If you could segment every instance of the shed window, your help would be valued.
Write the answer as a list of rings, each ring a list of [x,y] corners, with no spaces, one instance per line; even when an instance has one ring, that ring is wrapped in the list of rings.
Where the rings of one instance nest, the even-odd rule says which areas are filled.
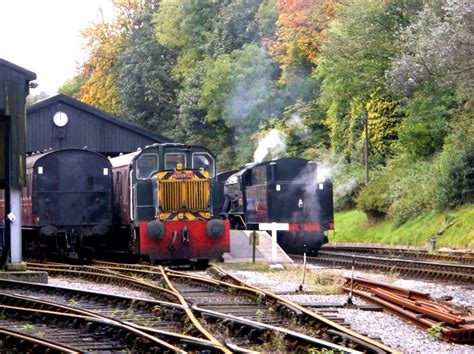
[[[193,154],[193,168],[196,169],[201,169],[201,168],[208,172],[210,177],[214,177],[214,160],[209,154],[205,153],[197,153]]]
[[[183,153],[166,153],[165,156],[165,169],[167,170],[171,170],[176,168],[178,163],[182,163],[183,169],[186,165],[185,162],[185,154]]]
[[[154,154],[145,154],[141,156],[140,156],[136,163],[137,173],[137,178],[140,179],[147,179],[153,172],[157,171],[158,167],[158,156]]]

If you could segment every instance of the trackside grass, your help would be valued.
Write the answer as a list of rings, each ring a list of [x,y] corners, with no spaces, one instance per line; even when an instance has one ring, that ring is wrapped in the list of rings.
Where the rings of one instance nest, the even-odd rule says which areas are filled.
[[[392,245],[411,246],[422,246],[426,245],[427,241],[443,229],[450,223],[455,220],[453,224],[445,230],[443,234],[438,239],[436,248],[445,247],[460,249],[466,248],[474,250],[474,205],[470,204],[450,211],[438,212],[429,212],[409,221],[397,228],[392,220],[386,220],[374,223],[371,223],[363,212],[355,210],[340,212],[335,214],[335,225],[336,229],[334,233],[331,232],[329,236],[330,243],[376,243]]]

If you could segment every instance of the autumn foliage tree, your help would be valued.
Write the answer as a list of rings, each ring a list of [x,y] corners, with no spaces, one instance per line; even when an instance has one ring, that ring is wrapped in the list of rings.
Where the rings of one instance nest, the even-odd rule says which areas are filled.
[[[117,12],[116,16],[112,21],[108,21],[103,18],[82,31],[82,35],[86,41],[86,48],[88,52],[88,58],[82,65],[80,69],[80,73],[84,82],[76,98],[86,103],[114,114],[119,114],[120,110],[120,105],[119,90],[117,84],[118,72],[119,68],[118,63],[118,59],[127,47],[127,35],[133,30],[135,15],[156,6],[157,1],[135,0],[111,0]]]
[[[266,43],[272,56],[280,63],[283,71],[282,78],[285,82],[294,70],[302,69],[311,70],[314,66],[314,62],[320,55],[321,45],[327,40],[326,31],[330,22],[334,17],[338,0],[277,0],[277,4],[279,8],[279,15],[276,22],[277,28],[275,40],[267,40]]]

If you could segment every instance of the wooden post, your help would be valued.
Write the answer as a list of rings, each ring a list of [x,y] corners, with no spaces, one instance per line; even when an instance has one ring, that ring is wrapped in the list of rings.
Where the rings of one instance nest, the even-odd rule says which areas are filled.
[[[256,230],[253,230],[252,250],[252,262],[255,263],[256,257],[256,241],[257,237],[256,234]]]
[[[369,138],[368,133],[369,135],[368,126],[368,115],[367,111],[364,111],[363,118],[364,125],[365,131],[365,145],[364,150],[365,170],[365,184],[366,186],[369,182]]]

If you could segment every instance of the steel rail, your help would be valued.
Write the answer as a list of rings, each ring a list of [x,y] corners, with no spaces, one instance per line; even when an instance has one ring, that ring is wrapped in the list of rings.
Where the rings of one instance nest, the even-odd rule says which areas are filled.
[[[34,329],[35,324],[39,325],[39,329],[46,332],[41,332],[48,340],[57,341],[55,338],[59,337],[61,341],[65,340],[73,342],[68,346],[75,350],[80,352],[89,351],[95,351],[132,349],[154,351],[163,351],[184,352],[178,348],[149,334],[143,332],[137,329],[115,321],[101,319],[96,317],[84,316],[78,313],[73,314],[69,313],[19,307],[14,306],[0,305],[0,309],[3,319],[0,320],[0,328],[4,328],[11,329],[11,327],[21,331],[30,331]],[[113,338],[113,342],[103,342],[103,338]],[[61,331],[61,325],[65,327],[66,331]],[[59,309],[62,306],[57,305]],[[99,337],[100,341],[96,341]]]
[[[110,319],[124,323],[156,336],[163,337],[169,342],[170,337],[175,343],[193,346],[196,350],[205,347],[213,348],[213,344],[204,339],[191,336],[181,333],[184,331],[185,313],[183,307],[179,304],[153,300],[148,300],[81,290],[59,287],[43,284],[31,283],[0,279],[0,286],[5,293],[0,293],[0,303],[11,305],[24,305],[33,306],[27,302],[32,301],[36,303],[36,308],[43,309],[47,308],[57,310],[59,304],[63,308],[62,312],[78,313],[86,316]],[[150,317],[157,317],[157,320],[149,320]],[[175,325],[170,328],[170,321]]]
[[[265,323],[259,322],[229,314],[225,314],[220,312],[205,309],[194,305],[192,308],[206,317],[210,317],[226,321],[230,321],[255,328],[261,331],[269,331],[281,333],[286,337],[289,337],[288,341],[294,341],[292,351],[308,351],[311,347],[307,344],[311,344],[315,347],[343,353],[360,353],[362,352],[345,347],[323,340],[303,334],[281,327],[273,326]],[[373,347],[374,351],[377,348]]]
[[[164,280],[167,284],[169,289],[175,293],[181,304],[184,308],[189,318],[193,324],[204,336],[208,340],[215,345],[219,347],[225,353],[233,353],[228,349],[218,340],[211,333],[206,330],[195,316],[185,298],[176,289],[168,277],[163,267],[159,267]]]
[[[47,267],[47,268],[32,266],[28,269],[45,271],[51,275],[71,277],[80,279],[84,279],[107,284],[116,284],[129,287],[137,290],[146,291],[161,300],[173,302],[177,303],[176,293],[165,288],[153,285],[135,278],[123,275],[113,274],[104,270],[99,270],[92,268],[86,271],[71,270],[62,268],[60,269]]]
[[[213,266],[208,269],[215,269],[212,272],[221,274],[222,278],[230,279],[230,282],[225,282],[221,280],[214,280],[196,275],[191,277],[185,273],[176,271],[169,271],[170,276],[180,276],[186,279],[193,278],[209,284],[214,284],[217,282],[220,286],[224,286],[234,288],[238,291],[241,291],[249,295],[257,296],[261,299],[273,302],[276,306],[280,307],[282,312],[301,320],[306,325],[319,327],[324,326],[328,329],[333,331],[332,335],[342,341],[348,341],[355,345],[355,350],[367,350],[371,352],[398,352],[393,349],[378,342],[370,339],[346,328],[334,322],[282,297],[280,297],[268,291],[249,285],[237,278],[227,273],[221,268],[217,266]],[[224,313],[218,310],[214,312]],[[259,295],[263,293],[263,298]]]
[[[364,342],[366,346],[365,349],[371,351],[373,347],[378,348],[379,351],[390,353],[399,353],[398,351],[377,341],[360,334],[324,317],[313,311],[269,291],[261,289],[260,290],[264,292],[267,297],[290,304],[294,308],[311,318],[331,328],[330,330],[339,334],[340,338],[355,339],[358,346],[364,350]],[[224,270],[223,268],[213,264],[209,269],[210,272],[224,279],[230,279],[233,283],[238,283],[250,288],[257,288],[245,282]]]
[[[397,248],[389,247],[367,246],[345,245],[331,244],[327,244],[322,246],[320,250],[323,251],[349,253],[364,253],[382,256],[403,257],[416,260],[431,260],[449,262],[457,262],[467,264],[474,264],[474,252],[468,251],[431,251],[420,249]]]
[[[72,306],[27,296],[7,293],[0,293],[0,303],[11,306],[32,308],[42,310],[72,314],[76,314],[87,317],[94,317],[99,319],[117,321],[123,324],[137,329],[181,348],[191,351],[210,350],[218,350],[211,342],[204,339],[190,336],[177,332],[182,331],[184,322],[183,318],[184,312],[181,305],[147,300],[144,300],[106,295],[104,300],[114,308],[117,305],[122,305],[114,311],[111,315],[107,315],[107,311],[103,309],[96,309],[98,306],[94,299],[97,296],[103,296],[103,294],[78,291],[83,295],[87,296],[86,300],[89,305],[84,308],[83,303],[76,303]],[[123,312],[120,308],[128,308],[128,312],[133,310],[134,317],[137,311],[147,305],[153,308],[150,315],[155,316],[165,315],[165,317],[169,317],[169,310],[174,311],[171,315],[174,319],[176,310],[180,310],[182,314],[174,320],[179,326],[179,328],[173,328],[176,332],[171,332],[162,328],[169,328],[165,321],[160,320],[155,323],[147,323],[146,326],[140,324],[135,319],[122,316]],[[39,294],[37,292],[32,295],[36,296],[45,294],[51,295],[47,286],[38,286]],[[161,312],[157,314],[154,310],[158,305]],[[67,295],[75,294],[75,291],[68,291]],[[149,327],[154,325],[158,326],[160,329]],[[70,296],[65,296],[65,301],[70,298]],[[138,314],[139,320],[142,315]],[[89,311],[87,308],[93,308]],[[172,307],[168,309],[164,307]]]
[[[30,335],[11,330],[0,328],[0,352],[5,352],[12,350],[15,352],[41,352],[53,354],[60,353],[70,354],[75,353],[79,354],[79,351],[75,350],[72,348],[47,340]]]
[[[266,342],[267,337],[266,332],[270,332],[275,334],[279,333],[285,336],[291,350],[297,350],[296,343],[307,349],[312,345],[317,345],[322,349],[327,348],[332,346],[334,350],[339,350],[338,346],[324,340],[319,343],[307,339],[313,337],[301,335],[293,331],[285,331],[285,328],[267,324],[263,327],[261,322],[253,321],[245,318],[243,312],[247,313],[245,304],[239,303],[239,305],[231,306],[231,309],[236,311],[240,314],[237,316],[219,311],[213,311],[208,309],[204,312],[202,308],[195,305],[191,307],[205,318],[210,318],[228,327],[229,330],[241,336],[243,334],[252,341]],[[190,282],[194,283],[196,282],[208,288],[226,287],[233,289],[231,297],[235,298],[238,293],[248,296],[264,296],[264,294],[257,289],[252,289],[206,278],[190,275],[188,273],[171,270],[167,270],[167,275],[172,278],[173,284],[177,281],[188,283]],[[284,311],[292,312],[293,310],[283,306],[280,307]],[[250,309],[255,315],[255,305]],[[186,295],[182,296],[189,302],[193,302],[192,300],[188,300]],[[245,332],[242,327],[248,328]],[[238,330],[234,330],[237,325]],[[253,349],[246,349],[250,351]]]
[[[346,268],[350,268],[354,259],[356,268],[360,268],[387,271],[396,271],[405,276],[420,277],[432,279],[442,279],[469,283],[474,281],[474,266],[469,265],[453,264],[408,260],[393,258],[357,255],[341,253],[320,251],[318,257],[307,257],[308,261],[313,264],[321,264],[335,266],[342,266]],[[290,255],[291,259],[302,261],[302,255]]]
[[[370,302],[382,306],[388,311],[410,322],[423,329],[433,328],[433,326],[438,326],[443,339],[450,342],[465,343],[474,343],[474,316],[458,316],[448,307],[441,303],[432,301],[428,294],[424,294],[383,283],[360,278],[354,280],[353,288],[351,288],[349,277],[343,288],[346,292],[352,292]]]

